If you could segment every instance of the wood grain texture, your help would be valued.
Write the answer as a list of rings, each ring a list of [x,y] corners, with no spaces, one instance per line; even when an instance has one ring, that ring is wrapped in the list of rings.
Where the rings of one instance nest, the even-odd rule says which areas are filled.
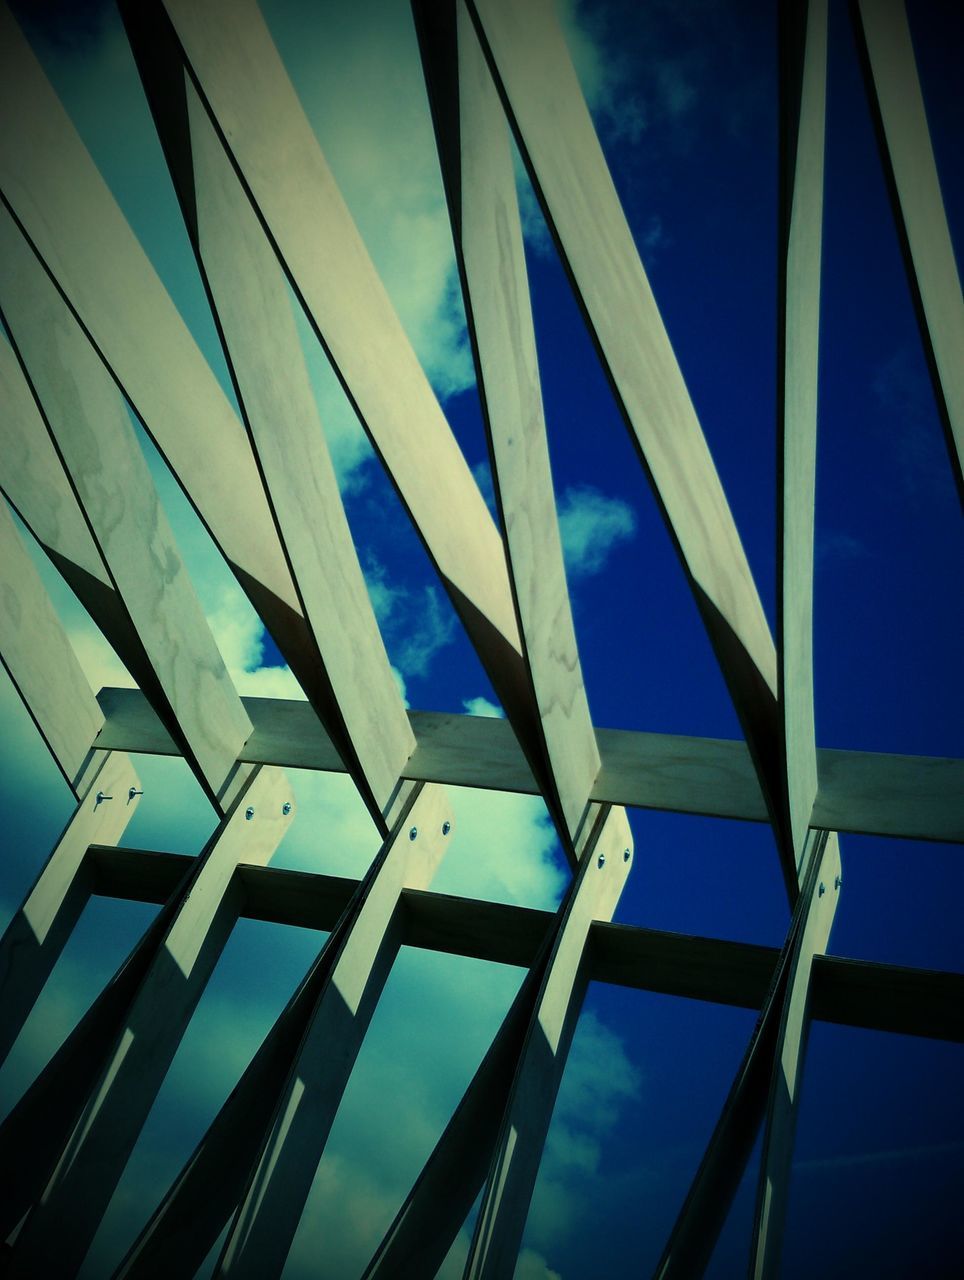
[[[417,5],[415,14],[449,208],[492,463],[493,481],[505,539],[516,615],[558,804],[571,837],[578,832],[600,763],[583,682],[567,586],[553,488],[519,210],[505,118],[471,22],[463,5]],[[458,134],[450,146],[446,135],[454,128]]]
[[[782,1239],[789,1197],[792,1157],[810,1016],[811,973],[814,956],[825,952],[840,895],[841,877],[840,851],[836,835],[830,832],[815,853],[804,891],[810,900],[810,909],[800,924],[793,943],[769,1089],[753,1230],[751,1240],[750,1276],[758,1280],[779,1275]],[[811,839],[822,840],[818,832]]]
[[[350,909],[352,917],[328,949],[329,976],[319,994],[274,1109],[214,1274],[238,1280],[281,1274],[350,1074],[399,945],[398,906],[404,887],[427,888],[450,843],[455,822],[444,790],[429,786],[420,788],[412,806],[406,809]]]
[[[64,302],[5,209],[0,208],[0,306],[93,538],[156,678],[151,687],[159,710],[211,801],[219,807],[240,749],[252,727],[230,679],[189,578],[121,395]]]
[[[593,802],[766,822],[767,813],[747,749],[743,742],[621,730],[596,729],[603,764],[592,794]],[[814,828],[946,842],[964,843],[964,761],[948,758],[894,755],[817,748],[819,790],[811,821]],[[446,713],[410,711],[417,746],[403,773],[412,780],[531,794],[539,790],[510,726],[503,720]],[[242,698],[255,729],[240,755],[247,761],[326,771],[344,771],[344,766],[308,705],[296,701]],[[177,748],[142,695],[134,689],[104,689],[98,696],[107,721],[96,740],[98,748],[165,755],[177,754]]]
[[[869,70],[868,92],[878,114],[882,158],[891,186],[894,210],[905,253],[911,289],[917,305],[922,336],[959,491],[964,494],[964,342],[964,298],[947,219],[903,0],[860,0],[856,7]]]
[[[591,980],[759,1010],[766,1000],[782,952],[771,947],[596,921],[591,927],[587,959]],[[839,1024],[954,1041],[964,1040],[964,975],[816,954],[813,961],[811,1017]],[[407,888],[403,893],[402,945],[525,967],[532,965],[553,919],[552,912]],[[348,878],[267,867],[241,866],[237,877],[245,892],[241,915],[265,921],[327,931],[335,927],[360,882]],[[183,854],[93,845],[89,851],[93,893],[155,903],[165,903],[193,859]]]
[[[152,961],[120,1023],[109,1052],[51,1178],[19,1234],[9,1262],[9,1276],[73,1276],[84,1257],[175,1054],[181,1038],[236,919],[239,904],[231,889],[238,862],[267,863],[294,817],[293,795],[282,772],[264,768],[252,778],[197,860],[191,881],[177,904]]]
[[[102,758],[67,825],[22,904],[0,938],[0,1062],[4,1061],[63,949],[92,891],[90,865],[85,863],[89,845],[97,843],[114,843],[121,837],[139,802],[140,781],[129,759],[122,753],[108,753]]]
[[[729,507],[618,198],[550,0],[515,6],[507,0],[472,0],[469,4],[540,202],[584,310],[615,393],[659,499],[746,734],[777,831],[785,880],[791,900],[797,892],[796,867],[792,855],[778,738],[776,653],[770,631]]]
[[[793,856],[802,876],[802,858],[817,786],[813,693],[813,578],[818,372],[827,56],[827,0],[801,0],[781,7],[781,95],[783,99],[784,132],[781,142],[782,195],[778,372],[778,419],[781,456],[778,525],[779,620],[778,625],[779,687]]]
[[[376,621],[345,514],[305,363],[283,273],[192,85],[187,85],[200,252],[237,379],[239,392],[281,541],[289,560],[301,607],[325,670],[350,745],[349,768],[378,817],[388,803],[415,742]]]
[[[47,592],[23,542],[5,501],[0,500],[0,658],[59,769],[79,799],[79,785],[104,717]]]

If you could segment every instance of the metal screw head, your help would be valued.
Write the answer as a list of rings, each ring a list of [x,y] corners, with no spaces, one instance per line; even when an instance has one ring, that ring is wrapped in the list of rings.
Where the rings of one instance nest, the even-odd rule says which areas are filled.
[[[842,884],[842,876],[838,874],[835,877],[834,885],[835,889],[839,890]]]
[[[623,854],[624,862],[628,862],[631,857],[631,851],[629,848],[625,848]]]
[[[600,852],[597,859],[597,867],[601,869],[605,864],[606,860],[605,853]]]
[[[409,831],[409,838],[412,842],[417,838],[418,830],[416,826],[412,826]]]
[[[112,800],[113,796],[107,794],[102,791],[98,791],[95,798],[95,807],[99,806],[103,802]]]
[[[451,821],[445,820],[442,825],[441,830],[443,836],[447,836],[451,830]]]
[[[128,801],[129,803],[133,800],[135,796],[142,795],[143,791],[131,785],[128,792]]]
[[[245,818],[249,821],[253,819],[255,812],[254,806],[248,806],[245,812]]]
[[[292,807],[291,802],[285,801],[282,806],[282,815],[287,816],[291,813]]]
[[[825,884],[822,882],[819,883],[818,896],[821,897],[826,893]]]

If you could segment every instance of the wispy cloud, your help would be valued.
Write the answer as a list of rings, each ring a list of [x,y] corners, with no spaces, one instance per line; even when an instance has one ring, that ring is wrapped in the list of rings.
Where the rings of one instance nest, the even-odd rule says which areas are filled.
[[[567,570],[573,578],[586,577],[601,572],[615,548],[633,537],[636,527],[636,519],[631,507],[621,499],[608,497],[598,490],[589,486],[576,486],[565,490],[558,505],[560,531]]]
[[[505,713],[502,708],[483,696],[478,696],[470,698],[463,699],[463,706],[467,714],[475,716],[490,718],[504,718]]]
[[[415,588],[389,581],[386,568],[370,556],[365,572],[370,598],[391,659],[403,679],[426,676],[436,654],[454,639],[458,625],[457,618],[437,587],[428,584]]]

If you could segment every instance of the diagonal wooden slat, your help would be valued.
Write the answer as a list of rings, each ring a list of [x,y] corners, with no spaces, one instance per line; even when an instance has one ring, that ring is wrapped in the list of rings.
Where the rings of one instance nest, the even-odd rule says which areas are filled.
[[[600,763],[582,677],[568,593],[553,490],[522,235],[507,125],[472,25],[462,4],[415,4],[414,9],[475,360],[476,374],[489,441],[495,494],[500,509],[517,620],[543,732],[549,775],[559,790],[558,801],[573,838],[577,835]]]
[[[282,772],[263,768],[252,777],[194,865],[188,881],[177,891],[138,949],[131,981],[120,970],[115,981],[117,999],[97,1002],[78,1029],[100,1017],[99,1034],[79,1050],[80,1089],[71,1082],[66,1102],[61,1084],[71,1048],[71,1038],[0,1128],[4,1168],[17,1171],[9,1212],[22,1214],[41,1191],[18,1235],[8,1265],[8,1276],[72,1276],[83,1260],[195,1008],[239,913],[239,895],[234,883],[238,862],[267,862],[293,818],[292,793]],[[24,1186],[22,1172],[27,1167],[32,1173]],[[31,1146],[43,1134],[42,1151]]]
[[[0,500],[0,658],[61,773],[79,799],[86,785],[85,774],[92,762],[92,749],[95,738],[105,719],[48,594],[20,536],[6,502]]]
[[[660,503],[746,735],[776,831],[786,887],[792,902],[798,890],[796,864],[792,854],[778,721],[776,654],[770,631],[734,521],[611,178],[550,0],[514,5],[505,0],[470,0],[470,9],[537,195],[585,314],[614,391]]]
[[[791,838],[794,858],[802,873],[803,852],[817,789],[813,688],[813,650],[814,516],[816,467],[817,399],[827,53],[827,0],[795,0],[780,8],[782,126],[778,335],[778,409],[779,463],[778,502],[778,677]]]
[[[964,497],[964,361],[964,299],[940,185],[910,32],[903,0],[862,0],[851,6],[864,59],[865,80],[871,108],[875,115],[881,156],[890,188],[892,204],[938,408],[959,493]]]

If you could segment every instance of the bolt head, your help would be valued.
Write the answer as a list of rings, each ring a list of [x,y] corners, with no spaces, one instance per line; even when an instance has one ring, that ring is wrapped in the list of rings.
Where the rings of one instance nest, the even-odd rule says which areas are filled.
[[[630,848],[625,848],[623,854],[624,862],[628,862],[632,855]]]
[[[414,841],[418,835],[418,830],[416,826],[412,826],[409,831],[409,837],[410,841]]]
[[[254,806],[248,806],[245,812],[245,818],[249,821],[253,819],[255,812]]]
[[[597,867],[601,869],[605,865],[606,859],[604,852],[600,852],[597,859]]]
[[[839,890],[842,884],[842,878],[839,874],[835,876],[835,880],[834,885],[835,885],[835,889]]]
[[[824,882],[819,882],[818,896],[821,897],[825,894],[826,890]]]
[[[451,828],[451,822],[447,820],[443,822],[441,829],[443,836],[449,835]]]
[[[282,815],[287,816],[291,813],[292,807],[290,802],[287,801],[282,804]]]

